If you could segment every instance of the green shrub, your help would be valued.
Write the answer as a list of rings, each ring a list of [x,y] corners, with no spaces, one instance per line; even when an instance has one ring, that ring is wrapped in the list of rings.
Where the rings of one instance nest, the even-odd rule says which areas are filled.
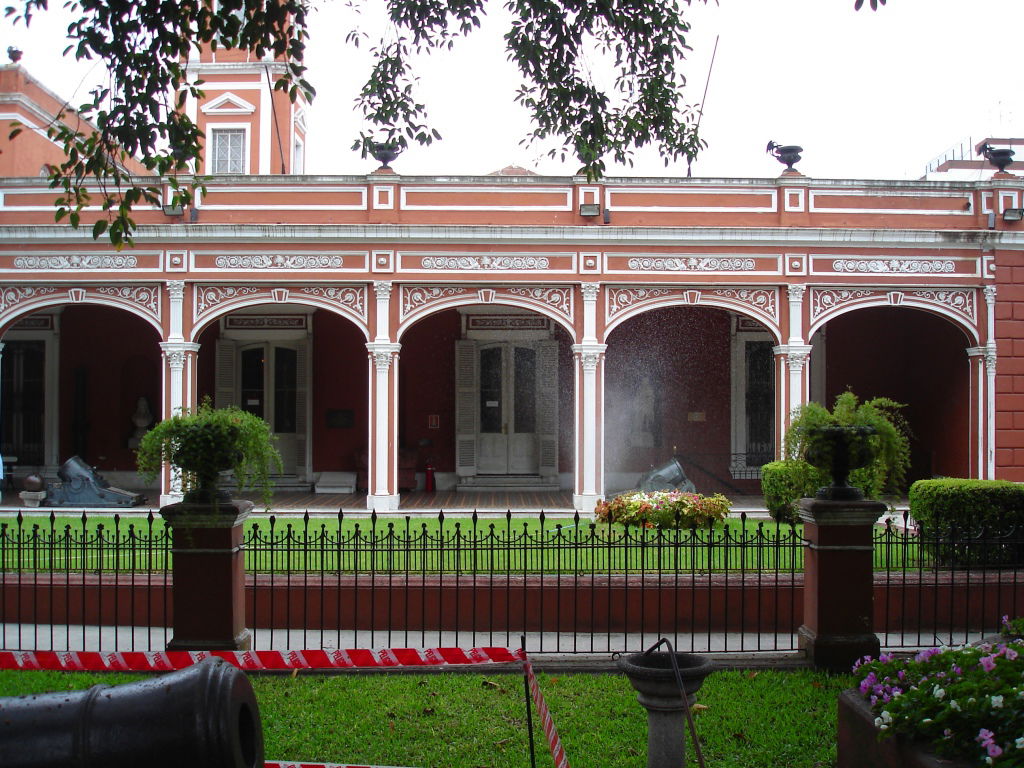
[[[911,487],[909,493],[910,513],[916,521],[927,529],[943,531],[956,528],[966,533],[977,533],[984,529],[988,534],[1003,535],[1015,528],[1019,533],[1024,526],[1024,486],[1009,481],[948,478],[916,481]]]
[[[798,499],[815,495],[817,489],[828,482],[827,473],[814,467],[803,460],[793,459],[765,463],[761,468],[761,485],[767,509],[772,518],[779,522],[798,523]]]

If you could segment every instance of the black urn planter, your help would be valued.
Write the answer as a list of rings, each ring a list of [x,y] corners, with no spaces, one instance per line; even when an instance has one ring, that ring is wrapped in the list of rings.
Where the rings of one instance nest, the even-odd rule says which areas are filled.
[[[714,662],[708,657],[690,653],[675,653],[688,703],[684,702],[672,665],[669,652],[637,653],[617,659],[618,669],[625,674],[636,691],[638,701],[648,712],[648,749],[647,768],[682,768],[685,764],[685,706],[693,706],[696,692],[701,688],[704,680],[714,669]]]
[[[808,463],[830,472],[832,484],[819,489],[816,495],[817,499],[841,501],[857,501],[865,498],[862,490],[848,484],[849,471],[868,465],[874,457],[875,451],[870,439],[877,432],[872,426],[856,426],[834,425],[807,429],[808,446],[805,452],[805,458]]]

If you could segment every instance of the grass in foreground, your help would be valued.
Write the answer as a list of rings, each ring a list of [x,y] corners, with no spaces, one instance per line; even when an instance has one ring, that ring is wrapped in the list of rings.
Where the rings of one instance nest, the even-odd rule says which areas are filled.
[[[254,676],[252,680],[261,707],[267,759],[346,761],[427,768],[523,768],[528,765],[522,677],[516,674],[447,674],[423,675],[343,675]],[[698,697],[697,728],[708,764],[720,768],[824,768],[835,763],[836,696],[852,683],[849,676],[829,676],[811,671],[721,670],[710,675]],[[540,682],[573,768],[635,768],[644,763],[646,752],[646,717],[626,679],[618,674],[541,674]],[[136,676],[46,672],[0,671],[0,696],[47,691],[82,689],[99,682],[112,684],[140,678]],[[538,766],[550,765],[544,736],[534,715]],[[689,748],[688,765],[697,765]]]

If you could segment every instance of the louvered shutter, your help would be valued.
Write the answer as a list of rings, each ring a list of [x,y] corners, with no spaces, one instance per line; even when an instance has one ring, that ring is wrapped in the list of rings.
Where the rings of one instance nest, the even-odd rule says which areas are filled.
[[[457,340],[455,349],[456,405],[456,471],[458,476],[474,476],[477,471],[477,439],[479,430],[478,425],[478,396],[479,398],[477,347],[476,342],[469,340]]]
[[[236,405],[236,391],[237,353],[236,344],[233,340],[225,339],[218,339],[216,343],[216,361],[214,406],[218,408]]]
[[[538,471],[542,477],[550,478],[558,475],[558,397],[559,393],[558,370],[558,342],[554,340],[545,340],[536,343],[537,357],[537,365],[536,369],[537,415]]]
[[[309,475],[307,463],[308,455],[308,421],[307,406],[309,401],[308,394],[309,373],[308,368],[308,340],[302,340],[296,344],[296,432],[295,437],[296,449],[295,471],[300,481]]]

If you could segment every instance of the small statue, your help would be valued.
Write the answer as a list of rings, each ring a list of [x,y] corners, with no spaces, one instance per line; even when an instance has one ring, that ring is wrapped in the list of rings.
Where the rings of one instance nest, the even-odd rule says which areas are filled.
[[[135,410],[131,418],[135,428],[134,432],[128,443],[128,447],[132,449],[137,449],[141,440],[154,420],[147,398],[143,396],[138,398],[137,405]]]

